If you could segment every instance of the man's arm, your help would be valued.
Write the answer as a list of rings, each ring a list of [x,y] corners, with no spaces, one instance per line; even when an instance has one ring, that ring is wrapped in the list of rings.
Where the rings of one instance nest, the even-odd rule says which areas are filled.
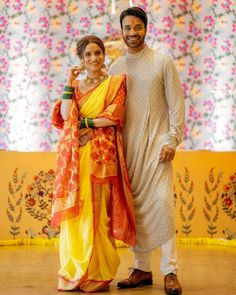
[[[169,112],[170,127],[163,146],[160,156],[160,161],[166,161],[173,160],[175,154],[175,150],[178,145],[181,141],[184,127],[185,109],[184,98],[181,83],[175,66],[173,61],[169,57],[164,66],[164,72],[163,70],[164,78],[164,83],[165,91]]]

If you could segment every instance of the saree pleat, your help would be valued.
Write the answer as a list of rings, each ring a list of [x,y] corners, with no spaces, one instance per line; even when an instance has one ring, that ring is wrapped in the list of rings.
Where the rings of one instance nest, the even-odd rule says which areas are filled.
[[[60,258],[61,268],[59,271],[59,281],[58,290],[68,290],[79,289],[86,292],[93,292],[101,290],[107,287],[116,274],[119,263],[119,257],[115,248],[114,242],[109,233],[109,218],[107,212],[109,203],[110,189],[108,184],[100,185],[100,193],[99,191],[100,200],[94,201],[93,199],[89,171],[90,163],[91,143],[88,144],[80,149],[81,177],[81,185],[80,187],[82,204],[78,218],[63,221],[61,225],[60,242]],[[99,211],[97,218],[98,219],[96,229],[94,223],[94,210]]]

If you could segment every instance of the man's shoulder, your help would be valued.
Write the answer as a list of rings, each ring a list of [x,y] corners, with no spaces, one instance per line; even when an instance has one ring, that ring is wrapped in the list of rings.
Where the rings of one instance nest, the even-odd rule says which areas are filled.
[[[124,58],[123,56],[118,58],[110,65],[109,69],[109,73],[112,74],[122,73],[124,69],[123,70],[124,66],[123,68],[124,62]]]
[[[111,65],[111,67],[112,67],[122,64],[125,58],[125,56],[121,56],[117,58]]]
[[[153,49],[152,48],[153,52],[155,63],[162,64],[163,66],[167,66],[168,64],[172,64],[174,62],[172,57],[170,55],[162,53],[160,50],[156,49]]]
[[[163,61],[167,61],[172,60],[172,57],[170,55],[163,53],[158,49],[152,49],[154,53],[155,57],[156,58]]]

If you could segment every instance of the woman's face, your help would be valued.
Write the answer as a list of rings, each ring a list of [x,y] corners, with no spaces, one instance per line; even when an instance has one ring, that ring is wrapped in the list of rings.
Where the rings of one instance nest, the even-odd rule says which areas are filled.
[[[87,71],[90,72],[90,71],[93,72],[101,71],[102,67],[104,63],[105,57],[101,48],[95,43],[91,43],[86,46],[86,47],[83,54],[83,59],[84,65]]]

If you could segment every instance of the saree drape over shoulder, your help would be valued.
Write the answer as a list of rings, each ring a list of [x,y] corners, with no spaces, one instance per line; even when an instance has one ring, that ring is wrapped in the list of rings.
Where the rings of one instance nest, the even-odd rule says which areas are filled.
[[[60,226],[60,259],[61,267],[59,271],[59,290],[79,290],[87,292],[94,292],[99,291],[107,287],[116,274],[119,263],[119,258],[115,248],[114,238],[120,240],[130,245],[135,245],[135,232],[133,202],[125,161],[121,131],[123,126],[124,106],[126,93],[125,76],[116,75],[109,77],[98,86],[84,94],[79,92],[79,81],[74,82],[75,92],[70,114],[68,120],[63,121],[60,111],[61,100],[57,102],[53,110],[52,121],[57,128],[61,128],[62,132],[58,146],[56,169],[56,176],[52,206],[52,226]],[[90,129],[86,128],[79,130],[78,116],[93,118],[106,118],[115,122],[117,126]],[[80,142],[87,137],[91,138],[85,145],[80,146]]]

